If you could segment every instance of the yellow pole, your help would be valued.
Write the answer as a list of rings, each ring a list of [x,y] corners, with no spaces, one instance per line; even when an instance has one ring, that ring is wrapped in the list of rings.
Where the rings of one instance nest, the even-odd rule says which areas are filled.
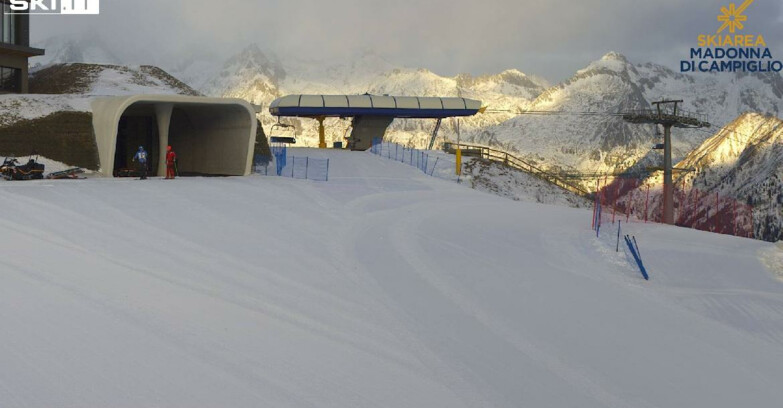
[[[324,149],[327,147],[325,139],[325,132],[324,123],[325,117],[317,117],[316,119],[318,120],[319,124],[319,148]]]
[[[461,148],[458,147],[456,150],[456,174],[457,176],[461,176],[462,163],[462,159]]]

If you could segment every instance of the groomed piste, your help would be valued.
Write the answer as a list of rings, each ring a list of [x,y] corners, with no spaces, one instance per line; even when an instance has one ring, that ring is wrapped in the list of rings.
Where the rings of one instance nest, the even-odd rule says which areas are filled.
[[[426,175],[415,167],[368,153],[309,149],[291,154],[331,159],[329,182],[263,176],[140,181],[108,178],[64,181],[0,182],[0,189],[7,197],[0,220],[3,261],[0,265],[0,402],[3,408],[54,407],[402,407],[775,407],[783,401],[783,286],[762,263],[781,256],[775,244],[667,226],[632,224],[623,233],[637,236],[652,281],[646,282],[626,257],[599,239],[590,228],[590,210],[512,201]]]

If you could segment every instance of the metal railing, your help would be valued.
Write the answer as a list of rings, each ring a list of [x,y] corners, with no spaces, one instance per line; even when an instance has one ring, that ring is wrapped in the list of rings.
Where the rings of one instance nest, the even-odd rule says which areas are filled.
[[[462,150],[462,156],[474,156],[502,163],[507,166],[523,171],[573,193],[583,196],[589,196],[591,193],[579,186],[568,181],[556,174],[543,170],[512,154],[491,147],[480,145],[464,143],[456,143],[446,142],[443,148],[447,153],[454,153],[458,147]]]

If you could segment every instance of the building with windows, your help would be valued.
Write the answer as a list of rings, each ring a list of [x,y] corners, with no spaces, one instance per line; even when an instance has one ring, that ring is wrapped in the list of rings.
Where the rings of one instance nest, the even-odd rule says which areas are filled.
[[[7,93],[28,93],[28,58],[43,55],[45,50],[30,47],[30,16],[24,12],[19,14],[12,12],[9,0],[0,0],[0,94]]]

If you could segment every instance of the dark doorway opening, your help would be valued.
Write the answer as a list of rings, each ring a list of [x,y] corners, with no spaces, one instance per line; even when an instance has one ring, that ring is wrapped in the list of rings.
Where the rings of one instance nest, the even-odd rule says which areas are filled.
[[[115,177],[134,177],[139,176],[136,163],[132,160],[138,149],[142,145],[148,154],[147,167],[147,176],[156,176],[158,169],[159,145],[159,138],[156,119],[153,112],[148,115],[138,111],[134,112],[130,108],[119,121],[113,173]]]

